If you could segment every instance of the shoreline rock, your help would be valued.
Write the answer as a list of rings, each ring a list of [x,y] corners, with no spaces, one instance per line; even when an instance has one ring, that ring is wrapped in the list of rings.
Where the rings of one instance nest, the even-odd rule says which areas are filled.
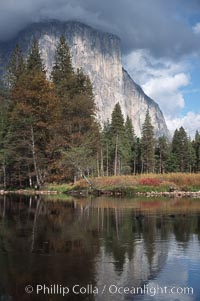
[[[168,197],[181,198],[188,197],[197,198],[199,197],[200,199],[200,191],[194,192],[186,191],[188,192],[182,191],[165,192],[157,192],[151,191],[153,192],[137,192],[136,195],[138,196],[155,197]]]
[[[27,190],[21,189],[19,190],[15,190],[11,191],[7,190],[0,190],[0,195],[16,194],[27,195],[56,195],[61,193],[57,191],[43,190]]]
[[[116,190],[118,191],[100,190],[96,190],[92,191],[84,190],[76,191],[72,190],[64,193],[75,197],[86,197],[90,195],[96,196],[96,197],[105,195],[106,196],[116,197],[129,196],[143,196],[148,198],[149,197],[158,197],[179,198],[183,198],[187,197],[194,198],[200,198],[200,191],[195,191],[197,192],[191,191],[182,191],[158,192],[154,191],[148,192],[139,192],[127,193],[124,191]],[[62,193],[58,191],[44,190],[32,190],[18,189],[20,190],[15,190],[11,191],[7,190],[0,190],[0,195],[18,194],[19,195],[57,195]]]

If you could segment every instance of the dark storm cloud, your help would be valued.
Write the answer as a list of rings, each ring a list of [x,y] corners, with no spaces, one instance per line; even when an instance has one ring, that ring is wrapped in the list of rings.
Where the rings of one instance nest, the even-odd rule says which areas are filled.
[[[200,48],[200,37],[194,34],[192,28],[191,21],[194,16],[197,20],[198,12],[200,17],[200,7],[199,0],[124,0],[1,0],[0,7],[0,38],[4,39],[14,34],[29,23],[46,19],[72,20],[73,19],[81,21],[93,26],[115,33],[121,38],[124,54],[134,49],[149,49],[154,56],[161,56],[178,57],[189,53],[198,51]]]

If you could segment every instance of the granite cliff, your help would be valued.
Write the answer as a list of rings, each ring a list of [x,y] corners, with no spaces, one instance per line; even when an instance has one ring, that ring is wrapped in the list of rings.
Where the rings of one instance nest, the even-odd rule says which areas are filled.
[[[157,103],[156,103],[144,93],[141,87],[137,85],[123,68],[122,64],[120,40],[117,36],[97,30],[78,22],[72,21],[65,22],[51,21],[52,22],[35,23],[20,32],[16,37],[9,41],[0,44],[0,53],[5,65],[8,60],[9,56],[16,44],[19,43],[25,54],[31,43],[32,37],[37,37],[39,41],[42,57],[47,68],[47,72],[50,73],[52,67],[56,45],[61,35],[64,35],[70,48],[74,67],[78,68],[82,67],[84,71],[88,74],[93,84],[96,104],[98,109],[98,118],[102,123],[110,119],[112,111],[116,103],[119,102],[125,117],[128,115],[132,119],[136,134],[140,136],[142,127],[147,109],[149,109],[150,114],[155,131],[156,136],[165,135],[169,137],[169,132],[166,125],[164,117]]]

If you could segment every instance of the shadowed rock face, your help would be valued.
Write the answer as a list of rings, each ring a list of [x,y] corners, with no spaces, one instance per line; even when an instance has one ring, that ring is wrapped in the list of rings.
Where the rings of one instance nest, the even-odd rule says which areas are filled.
[[[97,114],[101,124],[109,119],[116,103],[120,103],[124,117],[128,115],[132,119],[136,134],[140,137],[142,125],[148,108],[149,110],[156,136],[166,135],[169,138],[169,133],[162,113],[158,105],[144,93],[141,87],[136,84],[122,67],[120,39],[117,36],[99,31],[81,23],[72,21],[66,22],[50,21],[52,22],[39,23],[33,24],[18,34],[16,38],[0,45],[0,51],[5,65],[16,43],[19,43],[25,54],[26,53],[34,36],[38,38],[42,56],[46,65],[48,74],[50,73],[52,67],[56,45],[61,35],[64,35],[70,48],[74,68],[83,68],[84,72],[89,75],[94,88],[95,100],[98,110]]]

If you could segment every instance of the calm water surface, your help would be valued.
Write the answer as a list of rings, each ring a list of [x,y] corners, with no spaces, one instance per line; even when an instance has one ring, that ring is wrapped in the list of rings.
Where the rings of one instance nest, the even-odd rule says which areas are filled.
[[[133,200],[101,198],[95,199],[72,199],[68,201],[43,199],[39,197],[0,197],[0,301],[47,300],[92,300],[105,301],[109,300],[160,301],[200,301],[200,200],[191,199],[173,200],[153,200],[137,199]],[[36,292],[38,285],[46,285],[46,294],[42,291]],[[30,284],[33,288],[33,293],[29,294],[25,292],[25,287]],[[64,298],[61,294],[63,287],[67,287],[69,291]],[[167,290],[167,294],[163,291],[165,286]],[[140,287],[137,293],[133,290]],[[188,292],[187,287],[194,290]],[[77,285],[74,293],[73,287]],[[145,292],[140,289],[146,288]],[[172,287],[175,291],[171,292]]]

